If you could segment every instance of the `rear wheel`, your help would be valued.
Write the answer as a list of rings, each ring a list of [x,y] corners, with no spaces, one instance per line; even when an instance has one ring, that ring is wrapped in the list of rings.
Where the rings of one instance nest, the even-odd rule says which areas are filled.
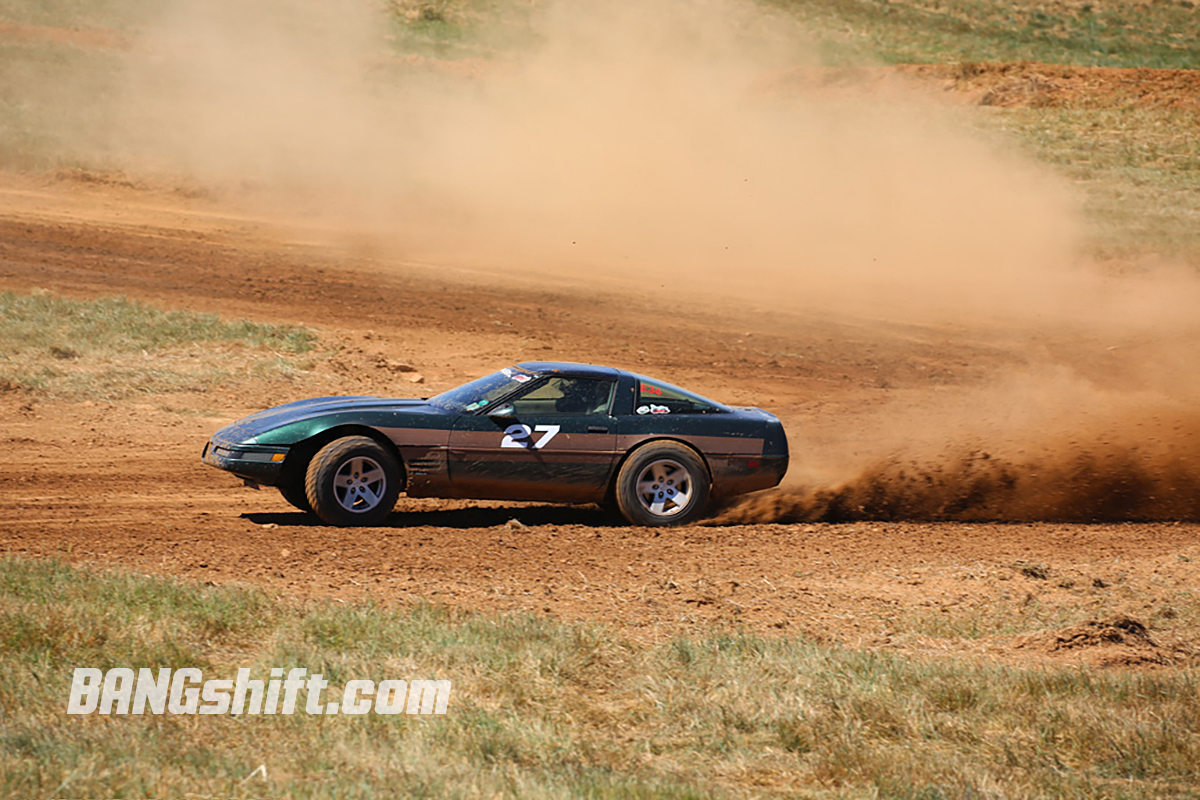
[[[305,484],[307,499],[314,513],[326,523],[339,526],[368,526],[380,524],[391,513],[400,492],[401,468],[395,456],[375,440],[364,436],[350,436],[333,441],[318,451],[308,466]]]
[[[708,471],[700,458],[690,447],[674,442],[651,442],[634,451],[618,473],[615,494],[618,507],[625,519],[634,525],[657,526],[687,524],[702,515],[708,503],[710,489]]]

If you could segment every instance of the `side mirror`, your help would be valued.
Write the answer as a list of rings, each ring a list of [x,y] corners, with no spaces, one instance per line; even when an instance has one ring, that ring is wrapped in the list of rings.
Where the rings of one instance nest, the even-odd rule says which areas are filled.
[[[510,403],[505,403],[488,411],[487,416],[492,419],[503,421],[510,421],[515,419],[515,411],[514,406]]]

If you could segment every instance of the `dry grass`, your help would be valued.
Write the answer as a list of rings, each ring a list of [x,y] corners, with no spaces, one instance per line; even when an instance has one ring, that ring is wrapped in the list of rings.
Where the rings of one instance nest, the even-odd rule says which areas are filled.
[[[303,371],[317,340],[306,328],[221,320],[216,315],[164,310],[116,296],[84,301],[64,298],[42,291],[27,295],[0,291],[0,381],[9,389],[27,389],[47,396],[78,399],[111,400],[138,394],[204,391],[212,387],[252,379],[284,376]]]
[[[4,796],[250,796],[266,797],[481,796],[713,796],[779,793],[831,796],[1188,796],[1200,780],[1200,700],[1195,669],[1144,672],[1020,668],[948,657],[933,660],[726,631],[649,643],[630,641],[604,626],[561,623],[529,616],[461,613],[420,603],[405,606],[320,604],[299,607],[272,601],[258,591],[73,569],[54,562],[11,560],[0,562],[0,662],[10,679],[0,690],[0,782]],[[447,717],[66,716],[63,712],[72,667],[202,666],[206,677],[230,677],[237,667],[301,666],[323,673],[336,687],[351,679],[435,677],[454,683]]]
[[[998,0],[759,0],[758,5],[801,21],[828,63],[851,64],[881,60],[887,63],[938,63],[1028,60],[1098,66],[1193,68],[1200,62],[1194,9],[1185,2],[1132,3],[1121,0],[1018,0],[1009,3]],[[389,4],[397,21],[397,46],[447,57],[493,53],[531,42],[527,30],[532,16],[551,4],[545,0],[394,0]]]
[[[846,63],[860,62],[865,58],[879,58],[888,63],[951,63],[965,61],[1011,61],[1026,60],[1094,66],[1164,67],[1191,68],[1200,63],[1200,46],[1196,37],[1195,9],[1185,2],[1132,3],[1121,0],[1014,0],[766,0],[764,4],[786,10],[815,29],[830,58]]]
[[[1146,253],[1187,260],[1194,266],[1200,266],[1200,119],[1194,112],[1165,109],[1129,109],[1018,108],[981,110],[980,126],[1008,134],[1032,155],[1075,182],[1083,192],[1088,225],[1089,246],[1097,257],[1120,259]]]

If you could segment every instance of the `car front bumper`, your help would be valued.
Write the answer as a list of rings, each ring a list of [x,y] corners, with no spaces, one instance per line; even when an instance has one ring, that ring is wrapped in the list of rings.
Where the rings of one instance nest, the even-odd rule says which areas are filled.
[[[271,486],[277,485],[287,453],[287,448],[243,444],[230,442],[214,437],[205,445],[201,458],[203,463],[231,473],[253,483]]]

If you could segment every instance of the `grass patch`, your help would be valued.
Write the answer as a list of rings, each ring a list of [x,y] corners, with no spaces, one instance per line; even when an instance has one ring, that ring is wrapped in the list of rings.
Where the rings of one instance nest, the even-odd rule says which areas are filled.
[[[165,311],[141,302],[121,297],[109,297],[92,300],[74,300],[43,292],[22,295],[3,291],[0,295],[0,335],[8,346],[19,351],[30,348],[51,350],[59,358],[72,358],[89,354],[135,352],[201,342],[236,341],[294,354],[305,353],[313,348],[316,338],[309,330],[289,325],[265,325],[244,320],[226,321],[216,315],[175,310]]]
[[[115,101],[120,85],[121,63],[119,54],[101,50],[87,50],[65,45],[0,38],[0,168],[44,170],[75,167],[87,164],[94,168],[107,168],[116,164],[111,133],[114,128]]]
[[[1089,243],[1099,257],[1121,257],[1133,251],[1148,251],[1189,260],[1200,266],[1200,122],[1194,112],[1165,109],[1089,109],[1025,108],[990,110],[980,121],[981,126],[1000,131],[1019,141],[1027,152],[1077,183],[1084,191]]]
[[[302,356],[314,350],[318,340],[311,331],[296,326],[222,320],[218,315],[162,309],[120,296],[78,301],[43,292],[20,294],[0,291],[0,380],[53,396],[113,399],[134,394],[176,391],[203,391],[211,386],[246,378],[267,378],[294,373],[307,366]]]
[[[821,44],[827,58],[839,64],[881,59],[889,63],[1032,60],[1085,65],[1194,68],[1200,65],[1200,43],[1196,36],[1196,6],[1191,0],[1133,3],[1122,0],[1012,0],[758,0],[760,5],[785,12],[802,22]],[[535,40],[533,18],[549,5],[548,0],[388,0],[384,7],[392,20],[392,44],[398,51],[452,58],[487,56],[525,46]],[[159,4],[143,0],[0,0],[0,20],[24,24],[74,28],[106,28],[136,32],[161,9]]]
[[[1200,780],[1200,693],[1195,669],[1138,673],[1073,669],[1030,670],[944,658],[935,661],[727,631],[645,645],[629,641],[604,626],[562,623],[525,615],[460,613],[430,604],[282,604],[253,589],[208,586],[10,558],[0,561],[0,664],[8,679],[0,690],[0,791],[6,796],[240,796],[275,797],[478,796],[700,797],[778,792],[851,796],[1186,796]],[[324,674],[335,694],[350,679],[435,678],[453,681],[449,712],[445,717],[378,716],[66,716],[70,672],[77,666],[159,667],[202,666],[206,678],[231,678],[241,666],[259,678],[271,668],[301,666]]]
[[[1200,62],[1200,45],[1196,37],[1196,11],[1191,2],[1128,3],[1117,0],[1097,0],[1077,3],[1064,0],[846,0],[764,0],[766,5],[786,10],[811,27],[824,44],[827,57],[841,63],[859,62],[873,56],[887,63],[949,63],[961,61],[1003,61],[1026,60],[1095,66],[1195,68]]]
[[[397,52],[451,59],[472,58],[487,58],[528,47],[537,41],[533,19],[546,4],[540,1],[519,3],[511,0],[393,0],[389,5],[391,25],[389,31],[392,48]]]
[[[809,0],[758,0],[761,6],[796,18],[814,39],[827,63],[842,65],[869,63],[948,63],[968,61],[1038,61],[1089,66],[1153,67],[1190,69],[1200,66],[1200,41],[1196,36],[1196,6],[1191,2],[1132,3],[1115,0],[1076,2],[1066,0]],[[543,0],[517,3],[510,0],[394,0],[390,5],[396,24],[396,48],[448,57],[489,54],[529,44],[532,15],[549,4]]]
[[[150,0],[0,0],[0,19],[20,24],[72,28],[96,28],[100,27],[124,30],[136,29],[148,13],[161,9],[161,4]]]

